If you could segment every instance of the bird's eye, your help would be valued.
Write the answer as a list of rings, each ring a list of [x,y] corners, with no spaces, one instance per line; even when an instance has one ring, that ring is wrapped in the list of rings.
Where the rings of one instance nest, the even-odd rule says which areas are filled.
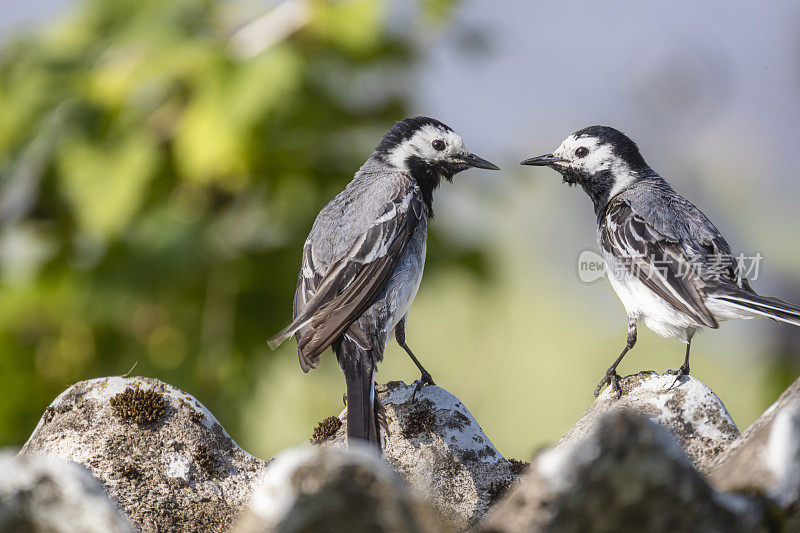
[[[432,142],[432,146],[435,150],[440,151],[444,150],[446,146],[444,142],[444,141],[438,139],[433,141]]]
[[[576,149],[575,154],[577,157],[581,158],[585,157],[588,153],[589,152],[588,148],[584,147],[580,147]]]

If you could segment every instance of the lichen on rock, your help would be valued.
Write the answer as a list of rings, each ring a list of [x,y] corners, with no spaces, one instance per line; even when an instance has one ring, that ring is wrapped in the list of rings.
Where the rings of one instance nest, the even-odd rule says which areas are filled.
[[[135,528],[145,531],[223,531],[228,529],[249,500],[253,480],[265,469],[266,463],[241,450],[208,410],[190,395],[156,379],[137,377],[109,377],[80,382],[63,392],[51,405],[21,452],[24,457],[45,454],[75,461],[86,466],[108,492],[112,500]]]
[[[615,411],[623,411],[635,413],[645,416],[671,432],[698,469],[702,470],[727,448],[739,435],[739,431],[724,405],[712,390],[694,377],[688,376],[671,388],[676,376],[668,374],[661,375],[651,371],[623,377],[621,381],[623,393],[619,399],[607,388],[593,403],[579,420],[561,439],[562,443],[579,438],[592,431],[606,414]]]
[[[258,533],[268,531],[300,532],[305,531],[356,531],[439,532],[448,530],[426,503],[415,495],[369,446],[357,444],[348,448],[312,447],[297,447],[281,453],[265,472],[255,490],[251,504],[234,529],[235,533]]]
[[[713,485],[722,490],[761,494],[786,511],[786,518],[790,523],[786,530],[800,529],[800,378],[798,378],[733,444],[708,467],[706,472]]]
[[[86,533],[132,533],[130,526],[104,492],[99,482],[84,468],[74,462],[52,457],[31,457],[19,456],[4,450],[0,456],[0,532],[36,532],[69,533],[78,531]]]
[[[436,423],[436,417],[431,411],[431,403],[427,400],[422,402],[407,414],[403,422],[403,436],[407,439],[417,437],[422,433],[431,429]]]
[[[437,386],[424,386],[415,394],[415,387],[401,382],[391,382],[377,388],[379,398],[384,406],[389,429],[382,457],[400,476],[429,501],[440,515],[458,529],[464,529],[478,522],[507,486],[517,478],[518,466],[506,460],[494,446],[474,418],[457,397]],[[333,438],[324,446],[347,447],[345,422]]]
[[[211,414],[195,398],[156,379],[111,377],[81,382],[67,389],[48,407],[19,458],[29,467],[40,453],[73,460],[87,467],[111,498],[97,509],[117,507],[135,530],[228,531],[235,525],[237,532],[379,529],[397,531],[485,530],[492,531],[622,530],[631,524],[642,531],[683,530],[750,532],[776,527],[794,531],[800,524],[800,379],[741,437],[717,395],[692,377],[669,390],[673,377],[643,373],[623,379],[625,393],[620,401],[605,392],[555,448],[537,452],[530,463],[503,457],[457,397],[437,386],[416,387],[395,381],[376,388],[386,425],[384,453],[380,456],[371,448],[348,448],[344,416],[324,418],[315,428],[310,445],[286,451],[272,468],[240,449]],[[711,487],[697,469],[707,470],[716,487]],[[6,518],[0,496],[0,527]],[[252,490],[261,486],[251,503]]]
[[[764,525],[764,510],[758,503],[742,496],[716,493],[695,469],[672,435],[645,417],[627,411],[614,411],[603,416],[585,435],[540,453],[534,458],[531,468],[489,514],[478,530],[486,532],[603,531],[669,531],[748,532],[760,531]]]

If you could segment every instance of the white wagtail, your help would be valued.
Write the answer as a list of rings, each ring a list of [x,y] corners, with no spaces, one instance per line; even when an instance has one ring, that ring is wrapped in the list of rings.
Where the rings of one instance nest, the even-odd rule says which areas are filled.
[[[378,443],[380,435],[376,413],[379,406],[374,395],[374,374],[392,330],[398,343],[409,355],[422,373],[422,382],[433,384],[433,380],[405,343],[405,326],[408,313],[421,281],[426,252],[427,223],[432,216],[432,194],[443,178],[450,182],[455,174],[472,167],[499,170],[497,166],[467,151],[461,137],[445,124],[427,117],[415,117],[398,122],[383,138],[378,146],[344,190],[326,205],[319,214],[303,247],[302,262],[294,300],[292,322],[268,342],[273,349],[293,334],[297,337],[300,365],[305,372],[318,366],[320,354],[331,345],[346,379],[348,439],[361,439]]]
[[[555,152],[523,161],[522,165],[547,166],[559,172],[568,185],[580,185],[593,201],[598,227],[598,242],[605,260],[610,282],[625,307],[628,317],[628,333],[626,346],[595,389],[595,397],[609,383],[619,398],[621,391],[616,367],[636,342],[638,319],[659,335],[675,338],[687,344],[684,364],[680,368],[672,385],[689,373],[689,354],[692,335],[704,326],[716,329],[722,320],[766,317],[800,326],[800,308],[777,298],[761,296],[752,290],[727,242],[708,218],[693,204],[675,192],[667,182],[647,165],[635,143],[617,129],[601,126],[591,126],[576,132],[563,141]]]

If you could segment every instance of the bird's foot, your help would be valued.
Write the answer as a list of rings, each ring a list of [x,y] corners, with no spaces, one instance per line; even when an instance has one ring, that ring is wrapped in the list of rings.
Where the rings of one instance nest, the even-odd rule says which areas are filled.
[[[623,393],[620,384],[620,377],[615,370],[609,369],[602,380],[598,384],[594,392],[594,396],[598,397],[605,386],[610,385],[613,393],[616,394],[616,398],[619,399]]]
[[[414,382],[414,390],[410,399],[414,402],[416,394],[425,386],[428,385],[436,385],[432,377],[429,372],[423,370],[422,374],[420,379]]]
[[[671,375],[675,375],[676,377],[672,384],[668,388],[667,390],[671,390],[681,379],[681,378],[690,374],[690,369],[688,364],[684,363],[678,370],[667,370],[666,373]]]

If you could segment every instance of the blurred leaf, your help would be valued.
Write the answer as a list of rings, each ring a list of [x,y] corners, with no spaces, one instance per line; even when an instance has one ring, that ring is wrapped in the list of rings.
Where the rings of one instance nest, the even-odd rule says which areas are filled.
[[[365,53],[377,47],[380,42],[382,27],[381,21],[384,3],[377,0],[335,0],[331,1],[314,2],[314,13],[311,27],[312,31],[327,41],[352,53]]]
[[[374,0],[309,1],[312,16],[250,57],[235,54],[230,38],[245,20],[228,15],[246,9],[239,4],[200,0],[82,0],[53,26],[7,44],[0,55],[0,205],[4,207],[0,224],[0,446],[24,441],[46,406],[66,385],[83,378],[127,372],[136,361],[136,372],[166,380],[199,396],[233,434],[241,433],[240,412],[255,385],[254,361],[263,360],[272,371],[275,354],[265,354],[265,339],[288,320],[302,243],[319,209],[343,188],[389,126],[405,114],[408,97],[396,80],[407,79],[416,59],[410,37],[385,33],[385,2]],[[481,261],[469,251],[462,263],[477,270]]]
[[[59,154],[58,161],[61,188],[73,209],[80,229],[90,238],[105,242],[119,235],[127,226],[143,202],[147,185],[154,176],[153,172],[158,162],[158,151],[148,136],[134,134],[120,141],[106,141],[101,144],[75,139],[64,144]]]
[[[442,25],[451,18],[455,8],[458,4],[458,0],[421,0],[420,4],[424,15],[428,22],[438,25]]]
[[[269,113],[288,98],[300,82],[300,57],[287,47],[280,47],[267,53],[238,69],[221,61],[207,75],[208,80],[201,84],[201,93],[187,108],[176,135],[175,146],[179,170],[183,176],[190,180],[202,183],[213,182],[232,190],[241,189],[249,180],[251,164],[248,157],[251,147],[247,144],[256,124],[267,117]]]

